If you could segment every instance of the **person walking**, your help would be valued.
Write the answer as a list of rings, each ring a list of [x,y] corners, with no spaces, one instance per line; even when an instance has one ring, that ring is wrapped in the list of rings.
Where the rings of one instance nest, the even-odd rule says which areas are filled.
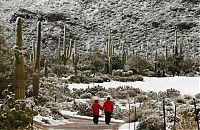
[[[103,107],[100,105],[98,100],[94,100],[94,103],[92,104],[93,118],[93,122],[94,124],[98,124],[99,113],[99,109],[103,110]]]
[[[113,107],[114,109],[113,104],[113,103],[110,99],[110,97],[108,97],[106,101],[104,103],[103,107],[105,115],[105,122],[108,126],[110,123],[111,119],[111,115],[113,111]]]

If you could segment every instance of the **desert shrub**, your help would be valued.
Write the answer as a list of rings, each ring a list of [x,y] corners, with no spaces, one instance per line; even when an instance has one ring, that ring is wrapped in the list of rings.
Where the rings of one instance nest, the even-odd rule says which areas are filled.
[[[159,117],[153,116],[149,116],[151,117],[147,117],[146,119],[141,120],[141,121],[137,127],[138,130],[145,130],[143,129],[148,130],[159,130],[163,129],[163,123],[161,118]]]
[[[92,95],[91,93],[83,93],[85,94],[81,94],[80,97],[82,99],[89,99],[93,96]]]
[[[4,90],[2,93],[2,98],[0,101],[2,104],[1,103],[0,114],[0,129],[10,130],[17,129],[29,129],[31,126],[31,124],[33,116],[36,116],[38,113],[28,106],[29,102],[24,100],[15,100],[15,95],[8,91],[9,90]]]
[[[200,99],[200,93],[199,93],[195,95],[195,98]]]
[[[115,119],[122,119],[123,118],[123,114],[122,109],[118,108],[120,107],[118,105],[113,111],[112,117]]]
[[[176,100],[177,103],[184,104],[186,103],[185,99],[184,99],[181,97],[177,97]]]
[[[81,81],[79,77],[71,76],[73,77],[70,77],[69,81],[73,83],[81,83]]]
[[[147,100],[147,97],[144,95],[139,95],[135,97],[135,101],[141,103]]]
[[[103,79],[99,77],[94,77],[96,78],[93,78],[92,77],[91,82],[98,83],[103,83],[105,81]]]
[[[64,74],[65,75],[69,74],[73,74],[73,71],[68,68],[67,66],[63,65],[55,64],[57,65],[52,65],[52,70],[55,75],[56,73],[58,77],[60,77]]]
[[[51,100],[52,99],[48,97],[50,96],[44,96],[40,94],[38,97],[38,99],[35,99],[35,103],[38,105],[44,106],[45,104]]]
[[[166,91],[166,95],[168,98],[172,98],[175,97],[180,96],[180,91],[179,91],[175,89],[171,88],[172,89],[167,89]]]
[[[53,102],[48,102],[45,106],[46,108],[50,108],[52,114],[58,114],[59,113],[59,109],[60,107],[57,103]]]
[[[103,98],[107,96],[109,94],[107,92],[103,91],[98,91],[95,95],[101,98]]]
[[[81,83],[89,83],[90,82],[89,80],[88,77],[82,75],[81,76],[78,76],[78,78],[77,79],[75,78],[74,79],[76,79],[76,80],[73,80],[73,82],[75,82],[78,83],[81,82]],[[78,81],[78,78],[79,78],[80,81]],[[76,80],[77,80],[77,81]]]
[[[150,91],[151,92],[147,93],[148,98],[151,99],[156,100],[158,96],[158,94],[156,92]]]
[[[145,72],[144,71],[148,69],[149,70],[153,70],[153,65],[147,60],[141,57],[137,56],[133,57],[127,64],[130,66],[130,70],[132,70],[134,74],[138,74],[145,75]]]
[[[89,88],[86,89],[86,92],[91,93],[93,95],[94,95],[99,91],[106,91],[104,92],[108,91],[102,86],[97,85],[97,86]]]
[[[78,104],[77,111],[78,111],[78,115],[88,116],[92,116],[92,111],[91,106],[86,105],[88,104],[82,103],[78,103],[77,106]]]
[[[126,99],[128,96],[126,91],[119,91],[117,94],[117,98],[120,99]]]
[[[111,81],[110,77],[106,75],[103,75],[99,77],[102,78],[104,82],[110,82]]]
[[[130,96],[128,97],[135,97],[137,95],[137,91],[134,91],[137,89],[132,89],[134,90],[128,90],[127,89],[126,94]]]
[[[192,96],[190,95],[184,95],[184,99],[188,100],[192,99]]]
[[[82,89],[83,88],[79,89],[73,88],[73,95],[76,96],[74,95],[80,96],[82,94],[86,92],[86,90]],[[88,90],[87,92],[89,92]]]

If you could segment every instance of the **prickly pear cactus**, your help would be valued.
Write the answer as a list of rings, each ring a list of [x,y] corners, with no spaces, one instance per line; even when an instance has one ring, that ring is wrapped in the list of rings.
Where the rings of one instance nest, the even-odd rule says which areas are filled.
[[[10,92],[8,90],[4,90],[2,96],[3,97],[0,101],[2,104],[0,108],[0,129],[6,130],[23,129],[27,129],[31,128],[31,127],[33,116],[36,116],[38,113],[35,111],[31,109],[33,108],[28,107],[26,102],[22,100],[15,100],[15,95]]]

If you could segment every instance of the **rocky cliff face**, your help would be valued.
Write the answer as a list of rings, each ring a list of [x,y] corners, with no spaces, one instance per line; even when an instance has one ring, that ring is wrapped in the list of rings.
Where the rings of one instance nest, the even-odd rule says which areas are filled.
[[[9,28],[7,35],[9,43],[14,43],[14,28],[16,17],[20,16],[24,18],[24,39],[27,48],[31,47],[32,42],[36,42],[36,24],[38,20],[43,21],[43,50],[48,51],[53,51],[57,48],[59,39],[60,38],[62,43],[63,31],[64,25],[67,24],[69,30],[68,37],[73,39],[77,39],[78,45],[80,51],[87,51],[91,48],[96,47],[103,51],[109,30],[111,31],[114,47],[116,51],[121,49],[121,44],[125,44],[130,53],[135,52],[146,55],[147,52],[152,57],[155,53],[157,47],[159,54],[164,53],[165,45],[169,46],[172,50],[172,45],[174,45],[174,33],[176,29],[178,32],[178,43],[183,39],[185,52],[189,56],[200,55],[199,43],[200,39],[199,34],[200,26],[199,22],[200,14],[200,2],[197,0],[3,0],[0,4],[1,22]]]

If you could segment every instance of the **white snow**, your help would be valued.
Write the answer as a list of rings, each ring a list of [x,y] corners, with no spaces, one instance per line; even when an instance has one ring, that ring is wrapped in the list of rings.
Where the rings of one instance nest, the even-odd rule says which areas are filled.
[[[72,123],[73,122],[69,122],[69,121],[65,119],[61,120],[55,120],[51,117],[46,117],[39,115],[38,115],[34,117],[34,121],[36,121],[45,124],[43,125],[51,126],[55,126],[64,124],[68,123]],[[42,120],[46,120],[50,123],[48,124],[47,124],[43,122],[42,121]]]
[[[140,122],[137,122],[133,123],[129,123],[131,124],[127,123],[123,124],[119,127],[119,130],[134,130],[134,126],[136,128],[139,123]]]
[[[88,86],[91,87],[99,85],[104,87],[107,88],[115,88],[121,86],[132,86],[136,88],[139,88],[145,91],[153,91],[157,92],[162,91],[166,91],[166,89],[168,89],[173,88],[178,90],[183,94],[196,95],[194,94],[200,93],[200,77],[166,77],[162,78],[152,77],[144,77],[144,81],[128,82],[124,82],[114,81],[101,83],[79,84],[69,84],[69,89],[78,88],[76,89],[83,88],[87,88]]]

